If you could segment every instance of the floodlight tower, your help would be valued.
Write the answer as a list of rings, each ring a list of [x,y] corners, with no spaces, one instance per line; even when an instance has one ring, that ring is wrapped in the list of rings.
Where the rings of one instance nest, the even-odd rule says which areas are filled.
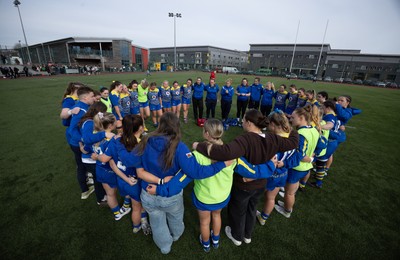
[[[19,5],[22,3],[18,0],[14,0],[14,2],[13,3],[15,7],[17,7],[19,15],[20,20],[23,33],[24,37],[27,50],[28,57],[30,65],[32,63],[30,54],[28,46],[27,38],[26,37],[24,28],[23,23],[21,16],[20,10],[19,7]]]
[[[171,12],[168,13],[169,17],[174,18],[174,71],[176,71],[177,67],[177,62],[176,55],[177,57],[176,48],[176,18],[182,18],[182,14],[180,13],[175,13],[175,14]]]

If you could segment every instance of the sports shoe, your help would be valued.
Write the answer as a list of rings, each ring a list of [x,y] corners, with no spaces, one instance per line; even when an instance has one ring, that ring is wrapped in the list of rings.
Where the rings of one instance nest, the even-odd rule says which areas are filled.
[[[279,205],[276,205],[274,206],[276,211],[278,211],[278,213],[282,214],[284,217],[289,218],[290,218],[291,214],[291,212],[287,212],[284,207],[283,207]]]
[[[85,200],[86,199],[94,192],[94,186],[89,186],[88,189],[88,191],[84,192],[82,192],[81,197],[81,199]]]
[[[257,210],[256,213],[256,217],[261,226],[265,225],[266,221],[266,220],[262,218],[261,213],[261,212]]]
[[[202,245],[203,249],[205,252],[209,252],[210,250],[210,244],[206,245],[206,243],[205,245],[202,239],[201,235],[201,233],[199,237],[200,243]]]
[[[87,177],[86,182],[87,185],[94,185],[94,182],[93,178],[89,177]]]
[[[147,220],[147,218],[142,218],[141,221],[141,228],[143,231],[144,235],[147,235],[152,234],[151,226],[150,225]]]
[[[141,226],[137,227],[134,227],[132,230],[134,234],[138,233],[141,229]]]
[[[131,211],[131,210],[130,206],[129,208],[121,207],[118,214],[114,215],[116,221],[120,220],[120,219]]]
[[[219,247],[219,238],[218,240],[214,240],[214,234],[212,229],[211,231],[212,245],[214,249],[218,249]]]
[[[285,193],[281,191],[278,193],[280,197],[284,198],[285,194]]]
[[[104,195],[103,199],[99,202],[96,203],[101,207],[108,207],[107,200],[107,195]]]
[[[285,187],[280,187],[280,191],[285,192]]]
[[[225,232],[227,236],[236,246],[240,246],[242,243],[242,241],[237,241],[239,240],[234,239],[231,233],[231,228],[230,226],[226,226],[225,228]]]
[[[252,240],[250,239],[252,238],[245,238],[244,236],[243,240],[246,244],[250,244]]]
[[[278,200],[277,203],[279,206],[284,207],[284,202],[280,200]]]

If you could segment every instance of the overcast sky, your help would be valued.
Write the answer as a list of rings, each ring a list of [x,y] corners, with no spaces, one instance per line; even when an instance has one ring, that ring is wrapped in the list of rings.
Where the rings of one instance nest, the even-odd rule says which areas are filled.
[[[174,34],[173,19],[168,17],[168,12],[180,12],[183,18],[177,18],[177,46],[209,45],[218,47],[248,51],[250,44],[273,43],[294,43],[299,19],[300,25],[297,43],[322,43],[325,28],[328,18],[329,23],[325,41],[335,49],[360,49],[362,53],[389,54],[400,54],[400,0],[277,0],[273,1],[257,0],[234,1],[230,0],[200,0],[195,1],[161,0],[134,1],[124,0],[67,0],[63,1],[49,0],[21,0],[20,9],[29,45],[73,36],[90,37],[114,37],[131,39],[134,44],[148,48],[157,47],[173,47]],[[17,9],[13,4],[13,0],[0,0],[0,46],[13,47],[19,40],[24,41]]]

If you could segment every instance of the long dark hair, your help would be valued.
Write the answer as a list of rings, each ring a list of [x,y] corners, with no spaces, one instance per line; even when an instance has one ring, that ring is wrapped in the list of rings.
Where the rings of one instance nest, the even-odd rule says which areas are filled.
[[[123,128],[121,139],[120,137],[120,142],[124,145],[127,150],[130,151],[138,144],[137,138],[135,137],[135,133],[139,130],[140,126],[143,126],[143,120],[141,116],[139,115],[134,115],[128,114],[130,115],[125,115],[122,121],[122,130]]]
[[[148,135],[144,137],[137,147],[138,154],[141,155],[144,153],[148,139],[154,137],[158,137],[162,136],[167,138],[167,142],[166,147],[161,158],[163,166],[164,166],[163,170],[165,171],[171,168],[172,166],[176,149],[181,139],[180,122],[178,118],[174,113],[170,112],[166,112],[161,116],[159,126],[155,131]]]
[[[96,115],[100,112],[104,113],[107,111],[107,107],[104,103],[100,102],[95,102],[95,103],[91,105],[86,113],[81,119],[78,125],[81,127],[85,121],[90,120],[88,119],[93,119],[95,115]]]
[[[62,102],[66,97],[68,95],[72,95],[75,91],[76,90],[81,87],[85,85],[84,84],[79,82],[70,82],[63,95]]]
[[[266,117],[259,111],[255,109],[251,109],[246,112],[244,117],[246,120],[247,121],[252,122],[257,128],[262,129],[266,127],[267,127],[269,122],[267,117]]]

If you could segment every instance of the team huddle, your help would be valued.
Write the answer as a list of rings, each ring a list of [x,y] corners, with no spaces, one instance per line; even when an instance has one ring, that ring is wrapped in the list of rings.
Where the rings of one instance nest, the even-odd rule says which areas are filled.
[[[333,154],[346,139],[345,126],[353,115],[360,114],[361,110],[350,107],[351,97],[344,95],[334,99],[328,99],[328,93],[324,91],[317,93],[313,90],[297,89],[295,85],[291,85],[288,92],[284,83],[275,91],[274,83],[268,82],[264,87],[258,77],[251,86],[244,77],[238,87],[233,87],[230,78],[221,89],[212,78],[207,86],[198,77],[195,83],[190,78],[182,86],[175,80],[171,87],[166,80],[159,86],[154,82],[132,80],[127,86],[118,81],[113,82],[109,88],[102,87],[99,93],[81,83],[71,82],[64,93],[60,117],[66,129],[66,139],[74,155],[77,168],[77,178],[81,193],[81,199],[87,199],[94,191],[98,205],[109,207],[116,221],[131,212],[133,234],[142,230],[146,235],[151,234],[155,243],[163,254],[168,254],[174,241],[178,240],[184,231],[184,219],[183,190],[193,180],[192,202],[198,212],[200,224],[200,243],[206,253],[212,248],[218,248],[222,226],[221,211],[227,206],[229,223],[225,227],[225,235],[237,246],[250,243],[256,222],[265,225],[273,209],[289,219],[293,211],[296,192],[306,188],[306,184],[320,189],[333,161]],[[192,143],[193,152],[181,141],[180,114],[183,107],[183,122],[188,124],[188,113],[192,105],[195,122],[202,127],[204,141]],[[240,126],[245,131],[228,143],[223,143],[222,137],[227,124]],[[236,118],[230,119],[232,100],[236,94],[237,100]],[[221,120],[214,118],[218,96],[221,104]],[[156,130],[149,132],[145,123],[149,116]],[[264,194],[264,203],[262,210],[257,210],[257,204]],[[206,118],[203,118],[203,96],[205,92]],[[119,204],[118,192],[123,198],[123,205]],[[278,193],[284,198],[275,203]]]

